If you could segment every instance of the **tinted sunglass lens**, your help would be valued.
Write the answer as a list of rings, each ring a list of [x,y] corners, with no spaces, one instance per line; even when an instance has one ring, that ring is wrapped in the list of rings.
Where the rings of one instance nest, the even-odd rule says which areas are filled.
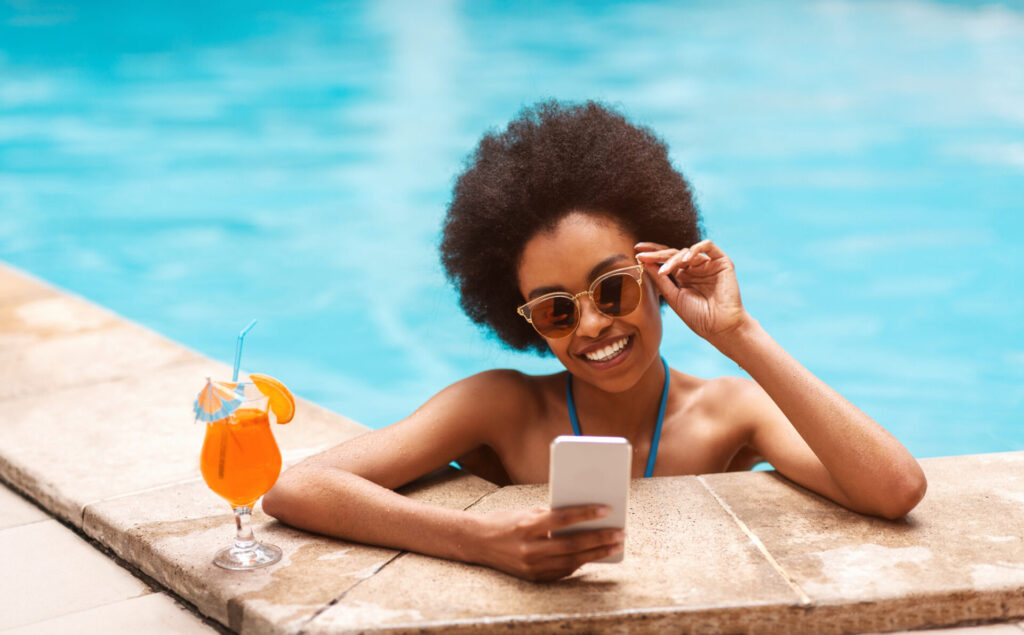
[[[531,312],[531,317],[534,327],[542,334],[549,337],[560,337],[569,334],[576,326],[578,316],[575,302],[567,297],[555,297],[546,300],[534,306]]]
[[[611,276],[601,281],[594,293],[594,299],[599,309],[604,313],[611,316],[621,316],[632,312],[639,304],[641,291],[638,283],[630,276],[623,274]]]

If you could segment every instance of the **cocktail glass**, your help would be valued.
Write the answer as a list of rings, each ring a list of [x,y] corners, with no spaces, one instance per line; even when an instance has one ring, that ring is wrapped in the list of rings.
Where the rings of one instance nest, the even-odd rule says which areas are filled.
[[[257,500],[271,488],[278,478],[281,468],[281,455],[270,428],[269,399],[252,383],[237,384],[240,403],[222,418],[208,422],[200,460],[201,472],[208,486],[231,505],[235,515],[236,533],[234,544],[217,552],[213,563],[226,569],[239,570],[253,569],[273,564],[281,559],[283,551],[277,546],[256,542],[251,525],[251,512]]]

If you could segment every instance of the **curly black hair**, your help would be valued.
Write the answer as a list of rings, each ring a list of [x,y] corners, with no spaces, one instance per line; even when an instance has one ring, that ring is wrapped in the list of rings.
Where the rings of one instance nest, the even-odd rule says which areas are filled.
[[[456,182],[444,224],[440,254],[448,278],[458,291],[462,308],[473,321],[492,330],[509,348],[551,353],[544,339],[516,313],[516,307],[524,301],[518,287],[518,264],[526,243],[536,234],[553,228],[571,211],[589,212],[613,218],[637,238],[677,247],[690,246],[702,237],[701,221],[686,179],[670,165],[666,145],[647,128],[634,125],[619,113],[600,103],[569,104],[551,100],[523,109],[504,131],[485,134]]]

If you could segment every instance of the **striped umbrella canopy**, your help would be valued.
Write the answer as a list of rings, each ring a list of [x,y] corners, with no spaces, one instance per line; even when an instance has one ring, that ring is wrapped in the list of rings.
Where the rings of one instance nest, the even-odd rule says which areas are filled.
[[[206,386],[201,390],[194,403],[194,409],[196,420],[211,422],[224,418],[238,409],[244,399],[244,384],[240,382],[214,382],[208,376]]]

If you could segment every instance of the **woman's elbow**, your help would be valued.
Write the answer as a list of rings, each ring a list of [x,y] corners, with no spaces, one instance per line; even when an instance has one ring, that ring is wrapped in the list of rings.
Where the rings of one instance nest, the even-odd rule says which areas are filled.
[[[913,510],[923,498],[927,489],[927,480],[919,466],[915,465],[913,469],[895,479],[887,490],[886,498],[882,507],[879,511],[880,516],[892,520],[901,518]]]
[[[262,509],[265,513],[282,522],[287,523],[290,516],[290,510],[294,508],[296,501],[296,488],[289,481],[291,480],[282,477],[275,484],[263,497],[261,504]]]
[[[280,492],[276,485],[265,494],[262,500],[261,505],[263,512],[281,521],[284,504],[284,497]]]

